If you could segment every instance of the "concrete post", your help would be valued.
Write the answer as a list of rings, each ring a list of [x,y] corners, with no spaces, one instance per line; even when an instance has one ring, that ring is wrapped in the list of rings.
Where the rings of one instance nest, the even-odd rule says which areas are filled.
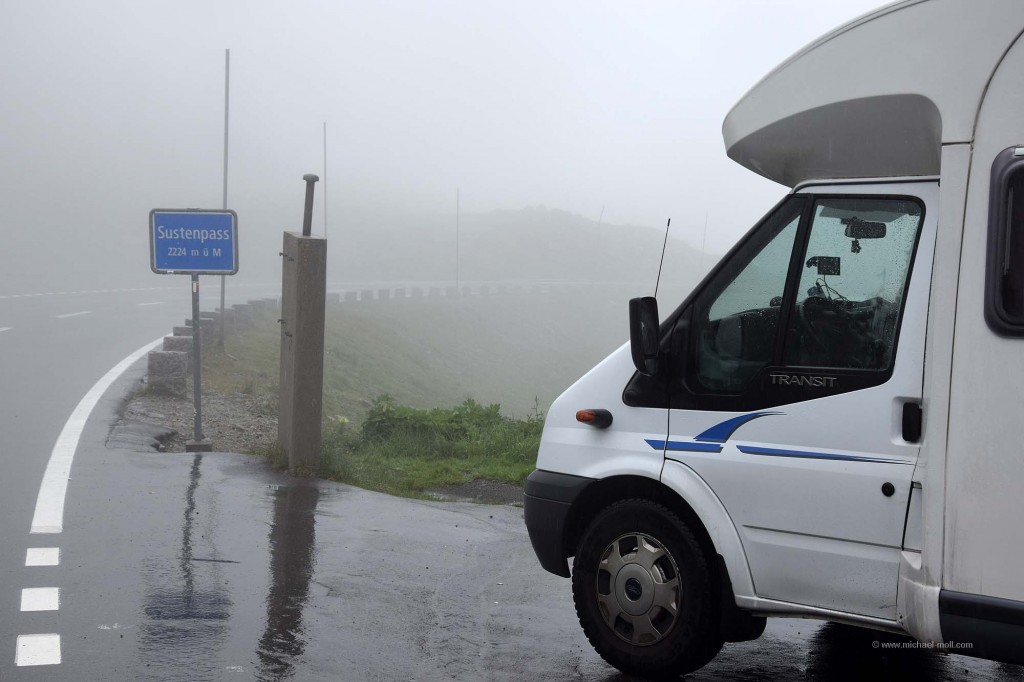
[[[283,242],[283,279],[282,284],[279,418],[278,435],[293,474],[296,470],[315,475],[319,471],[321,452],[321,432],[323,380],[324,333],[326,290],[326,239],[286,231]]]

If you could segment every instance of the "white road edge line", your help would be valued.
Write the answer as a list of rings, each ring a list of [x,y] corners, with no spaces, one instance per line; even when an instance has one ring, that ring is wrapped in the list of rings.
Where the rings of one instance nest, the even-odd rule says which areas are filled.
[[[34,634],[32,635],[19,635],[17,639],[16,666],[55,665],[61,663],[61,643],[59,634]]]
[[[64,426],[54,446],[41,483],[31,527],[31,534],[54,534],[62,532],[65,499],[72,463],[84,425],[104,392],[134,363],[164,341],[162,337],[145,345],[125,358],[100,378],[80,401]]]
[[[141,303],[135,304],[139,307],[151,306],[164,304],[164,302],[160,301],[162,302],[151,302]]]
[[[61,319],[79,316],[88,314],[92,311],[79,311],[79,312],[64,314],[56,316],[57,319]]]

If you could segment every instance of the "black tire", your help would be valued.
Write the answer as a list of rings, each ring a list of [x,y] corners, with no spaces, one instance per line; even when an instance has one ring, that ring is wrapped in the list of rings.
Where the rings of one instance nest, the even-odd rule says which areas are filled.
[[[624,672],[654,679],[674,678],[700,668],[715,657],[722,646],[710,564],[694,535],[674,513],[662,506],[645,500],[627,500],[611,505],[601,512],[584,532],[573,563],[572,586],[577,615],[589,641],[605,661]]]

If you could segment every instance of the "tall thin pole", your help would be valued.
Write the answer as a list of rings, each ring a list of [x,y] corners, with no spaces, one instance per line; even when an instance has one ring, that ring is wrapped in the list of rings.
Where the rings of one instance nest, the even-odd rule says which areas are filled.
[[[204,437],[202,430],[201,385],[201,344],[199,275],[191,274],[192,294],[192,335],[193,357],[193,384],[194,412],[193,447],[201,448]]]
[[[229,88],[230,66],[230,49],[225,50],[225,98],[224,123],[223,183],[222,209],[227,210],[228,181],[228,153],[229,131]],[[220,275],[220,305],[219,328],[219,345],[223,350],[225,338],[225,283],[226,279],[225,275]]]
[[[326,120],[323,124],[323,178],[322,189],[324,200],[324,205],[323,209],[324,213],[324,237],[327,238],[327,213],[328,209],[327,194],[327,131]]]
[[[461,295],[460,286],[460,262],[459,264],[460,256],[459,252],[460,246],[459,244],[460,240],[460,191],[457,187],[456,208],[457,208],[456,223],[456,252],[455,256],[456,284],[456,291],[457,295]]]

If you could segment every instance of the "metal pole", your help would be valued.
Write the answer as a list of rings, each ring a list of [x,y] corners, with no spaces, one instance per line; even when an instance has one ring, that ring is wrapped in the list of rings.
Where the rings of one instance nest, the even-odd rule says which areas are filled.
[[[456,232],[456,251],[455,255],[456,287],[456,294],[461,296],[460,285],[460,276],[459,251],[460,247],[459,243],[460,239],[460,189],[457,187],[457,209]]]
[[[311,229],[314,193],[314,185],[320,179],[314,174],[305,174],[302,179],[307,183],[306,189],[304,213],[302,235],[306,237],[311,236]]]
[[[223,185],[222,208],[227,210],[228,176],[228,159],[229,85],[230,63],[230,50],[226,48],[225,61],[225,113],[224,126]],[[220,308],[219,331],[219,345],[223,350],[225,339],[225,285],[226,279],[225,275],[220,275]]]
[[[193,365],[194,401],[195,412],[194,417],[194,441],[198,443],[204,440],[201,424],[201,373],[200,369],[201,363],[200,351],[201,345],[200,311],[199,298],[199,277],[196,273],[191,275],[192,292]]]
[[[324,147],[323,160],[323,180],[324,184],[322,188],[324,199],[324,237],[327,238],[327,213],[328,209],[327,198],[327,130],[326,121],[323,124],[323,143]]]

